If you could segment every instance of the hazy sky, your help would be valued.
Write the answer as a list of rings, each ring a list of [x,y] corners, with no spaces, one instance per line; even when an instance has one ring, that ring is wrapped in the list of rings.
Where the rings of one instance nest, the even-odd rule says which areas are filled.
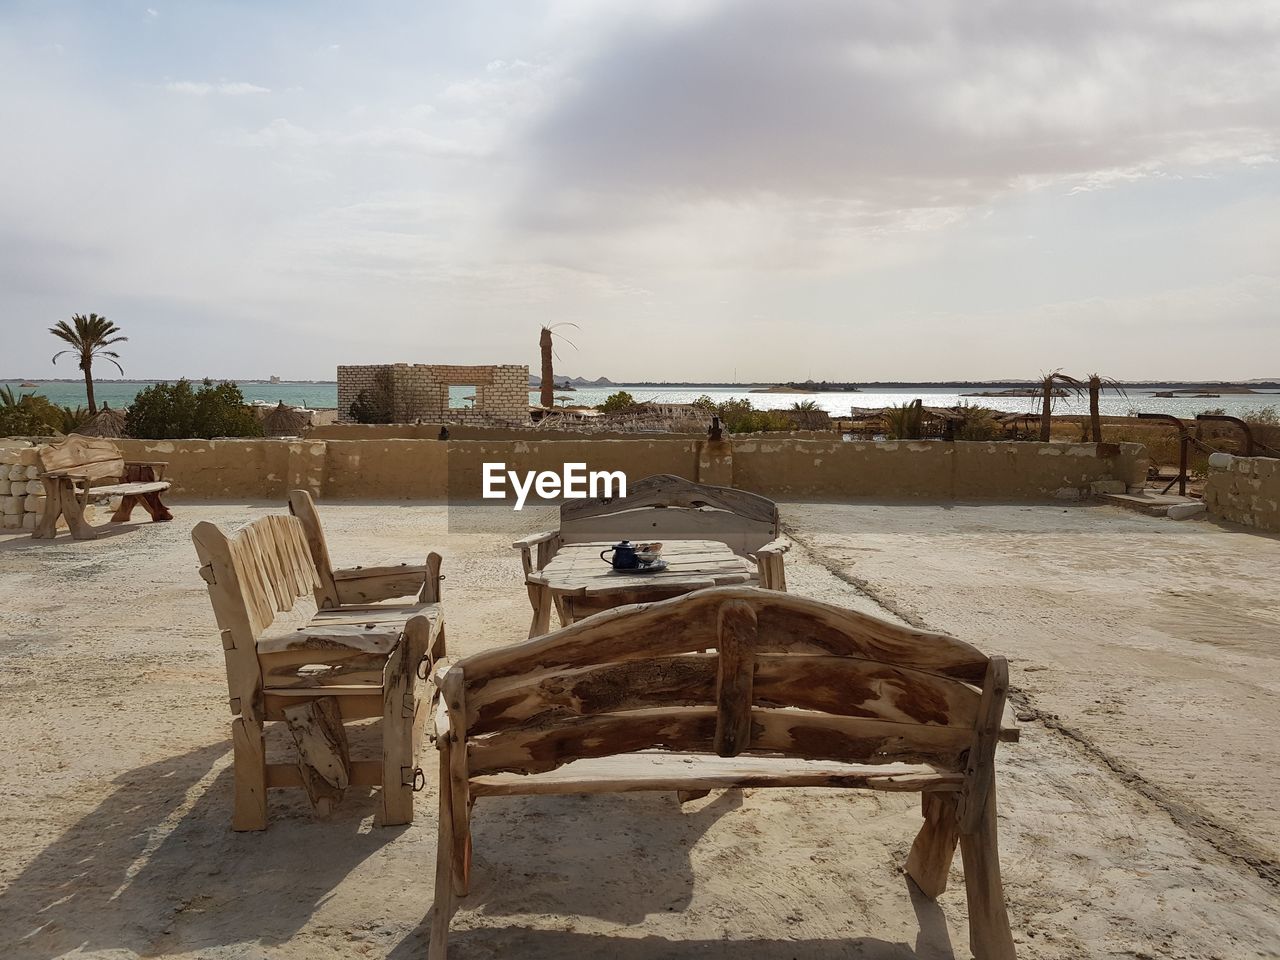
[[[548,2],[54,2],[3,0],[0,20],[0,376],[76,376],[73,365],[54,367],[48,325],[75,312],[104,312],[132,337],[122,353],[127,375],[332,378],[338,362],[536,362],[539,324],[572,320],[558,370],[617,379],[920,379],[1028,376],[1056,367],[1128,378],[1280,378],[1280,3],[1269,0],[754,2],[555,0]]]

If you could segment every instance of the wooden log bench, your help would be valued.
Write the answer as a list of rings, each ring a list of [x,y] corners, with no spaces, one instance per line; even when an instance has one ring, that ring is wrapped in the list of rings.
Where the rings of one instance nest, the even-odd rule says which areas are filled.
[[[98,497],[121,496],[121,503],[109,520],[113,523],[128,522],[135,507],[142,506],[154,522],[172,521],[172,515],[159,496],[172,485],[162,479],[166,462],[125,461],[116,445],[109,440],[72,434],[61,441],[40,447],[37,453],[45,495],[45,505],[32,538],[52,539],[56,536],[58,520],[64,518],[73,539],[96,539],[99,532],[85,521],[84,512],[90,500]]]
[[[906,862],[906,872],[931,899],[944,891],[957,844],[962,851],[972,952],[980,960],[1014,960],[1014,947],[1002,889],[996,833],[995,753],[998,740],[1016,740],[1017,730],[1002,723],[1009,675],[1005,661],[950,636],[900,626],[817,601],[748,586],[728,586],[602,612],[550,634],[436,666],[441,696],[434,715],[440,764],[440,812],[430,960],[446,960],[448,927],[457,898],[468,895],[471,873],[471,818],[474,801],[487,796],[676,791],[682,801],[718,788],[831,787],[921,793],[923,822]]]
[[[299,516],[271,515],[257,520],[228,535],[209,522],[197,523],[192,535],[224,647],[232,722],[234,781],[233,830],[264,830],[267,822],[267,789],[304,788],[318,814],[327,814],[349,786],[381,786],[382,825],[406,824],[413,819],[413,793],[424,781],[417,759],[432,708],[432,687],[423,682],[445,654],[444,618],[440,599],[440,555],[431,553],[415,575],[366,579],[351,603],[333,601],[319,567],[332,579],[323,533],[309,497],[295,490],[290,505],[309,512],[310,530]],[[380,750],[376,758],[351,758],[344,727],[348,721],[381,718]],[[283,720],[296,746],[296,763],[267,763],[263,724]],[[291,613],[304,624],[277,623],[277,613]],[[314,561],[312,542],[318,538],[324,564]],[[414,594],[408,603],[381,603]]]
[[[653,475],[630,485],[625,498],[602,497],[564,501],[560,509],[560,529],[528,536],[512,544],[519,550],[533,613],[529,636],[537,636],[548,632],[553,605],[561,626],[571,624],[577,615],[598,612],[611,606],[606,600],[593,607],[581,600],[575,609],[567,609],[536,577],[558,554],[564,545],[606,541],[657,541],[710,540],[722,542],[754,568],[754,582],[767,589],[786,591],[784,558],[791,544],[780,532],[780,514],[775,502],[759,495],[737,489],[701,484],[671,475]],[[686,591],[672,590],[669,596]]]

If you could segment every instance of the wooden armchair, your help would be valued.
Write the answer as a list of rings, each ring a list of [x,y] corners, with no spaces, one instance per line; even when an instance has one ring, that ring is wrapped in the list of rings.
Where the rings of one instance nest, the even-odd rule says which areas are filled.
[[[533,613],[531,636],[547,632],[549,613],[547,593],[528,581],[530,574],[541,570],[554,558],[563,544],[622,540],[713,540],[722,542],[755,565],[756,582],[763,588],[786,592],[786,581],[783,557],[791,543],[780,535],[780,517],[776,503],[762,496],[730,488],[700,484],[670,475],[653,475],[629,486],[626,499],[598,498],[565,501],[560,508],[560,529],[537,534],[516,541],[512,547],[519,550]]]
[[[751,587],[717,587],[655,603],[614,608],[548,635],[471,656],[436,670],[442,693],[434,714],[440,760],[440,816],[430,960],[446,960],[448,926],[456,898],[467,895],[471,877],[471,807],[478,797],[676,790],[684,798],[720,788],[821,786],[922,793],[924,819],[905,868],[923,892],[934,898],[945,888],[956,845],[962,848],[972,950],[980,960],[1013,960],[1014,950],[1002,889],[996,834],[995,752],[998,739],[1016,739],[1016,729],[1001,729],[1007,686],[1007,664],[953,637],[903,627],[820,602]]]
[[[355,604],[323,607],[297,628],[276,624],[276,613],[290,612],[302,601],[311,612],[312,597],[326,596],[303,522],[295,516],[271,515],[227,535],[210,522],[197,523],[192,535],[224,646],[231,708],[235,787],[233,830],[260,830],[266,827],[266,791],[270,788],[304,788],[317,811],[324,815],[350,785],[381,786],[382,825],[408,823],[413,817],[413,791],[423,776],[416,760],[430,706],[422,680],[445,653],[443,616],[439,601],[439,555],[430,554],[426,567],[436,573],[418,578],[417,602],[397,605]],[[381,745],[377,759],[351,759],[343,722],[381,717]],[[266,762],[264,722],[285,721],[297,748],[297,764]]]

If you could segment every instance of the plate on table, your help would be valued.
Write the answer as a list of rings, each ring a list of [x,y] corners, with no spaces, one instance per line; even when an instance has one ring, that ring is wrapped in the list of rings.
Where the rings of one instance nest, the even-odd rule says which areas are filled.
[[[668,568],[667,562],[661,559],[657,559],[647,564],[642,564],[636,568],[624,569],[619,569],[615,568],[614,572],[621,574],[646,574],[659,572]]]

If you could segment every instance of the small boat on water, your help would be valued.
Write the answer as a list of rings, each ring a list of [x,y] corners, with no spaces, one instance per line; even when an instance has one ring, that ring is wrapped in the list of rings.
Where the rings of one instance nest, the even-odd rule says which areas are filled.
[[[25,381],[20,384],[20,387],[24,388],[31,387],[38,387],[38,384],[30,381]]]

